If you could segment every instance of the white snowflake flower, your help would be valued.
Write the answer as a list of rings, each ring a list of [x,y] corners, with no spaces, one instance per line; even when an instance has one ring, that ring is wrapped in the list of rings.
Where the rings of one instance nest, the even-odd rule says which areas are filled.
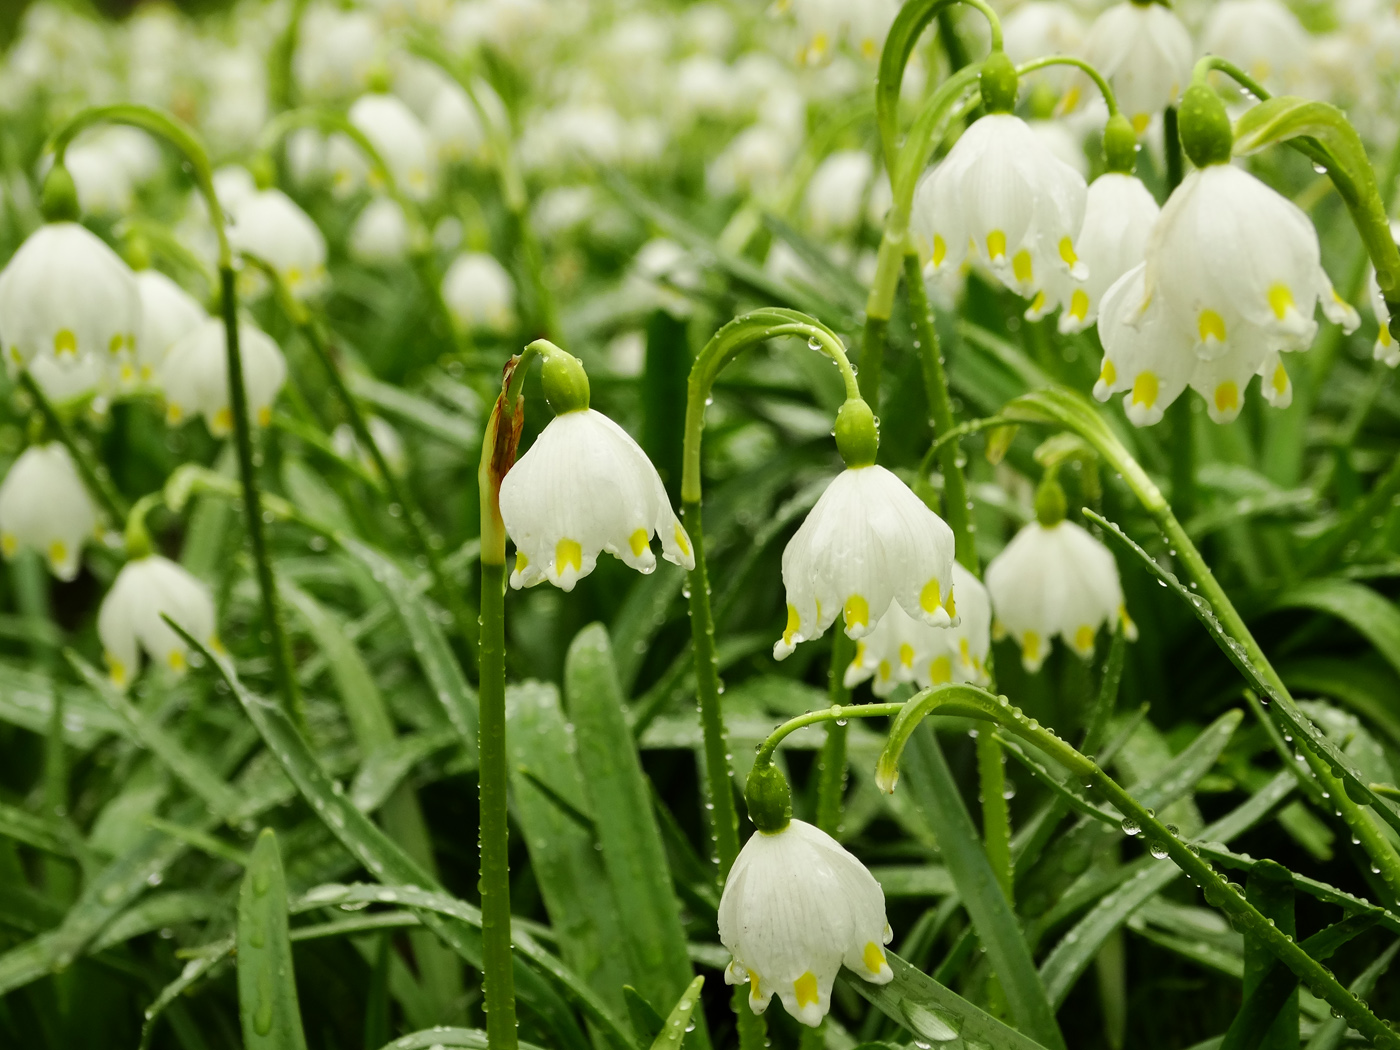
[[[874,171],[874,164],[869,152],[854,149],[837,151],[825,158],[813,174],[807,186],[804,203],[813,234],[823,239],[851,230],[860,218],[862,205]]]
[[[370,93],[361,96],[350,108],[348,115],[350,121],[372,144],[402,192],[411,198],[422,201],[430,198],[436,187],[437,169],[435,154],[426,129],[410,109],[394,95]],[[333,190],[343,197],[367,185],[374,191],[384,191],[359,147],[343,134],[331,135],[327,149],[327,163],[331,170]]]
[[[1172,10],[1156,3],[1143,4],[1127,0],[1103,11],[1090,29],[1084,45],[1084,57],[1108,79],[1123,113],[1127,116],[1138,135],[1145,133],[1153,117],[1175,103],[1190,82],[1195,54],[1189,32]],[[1081,77],[1067,102],[1071,107],[1090,82]]]
[[[847,468],[832,481],[784,550],[781,570],[787,597],[787,625],[780,640],[774,645],[774,659],[786,659],[800,642],[819,638],[840,615],[848,638],[859,639],[870,633],[895,601],[912,617],[936,628],[951,624],[949,605],[953,581],[953,534],[945,522],[926,506],[895,474],[877,465]]]
[[[1009,113],[990,113],[972,124],[944,159],[922,179],[917,189],[911,217],[911,232],[926,268],[934,274],[958,270],[970,253],[1009,288],[1029,298],[1045,285],[1054,269],[1081,279],[1089,272],[1078,256],[1077,240],[1084,216],[1087,188],[1079,172],[1054,155],[1049,146],[1023,120]]]
[[[1137,633],[1127,616],[1116,562],[1106,547],[1081,527],[1064,519],[1047,526],[1036,520],[1023,527],[986,569],[986,584],[996,616],[994,631],[1011,635],[1020,646],[1023,666],[1030,674],[1038,671],[1048,654],[1052,638],[1057,635],[1080,657],[1087,658],[1093,654],[1097,632],[1104,623],[1114,626],[1121,621],[1130,640]]]
[[[58,442],[28,447],[14,462],[0,487],[0,550],[8,561],[22,548],[37,551],[45,558],[52,573],[61,580],[71,580],[77,575],[84,543],[94,538],[98,528],[97,508],[85,487],[66,447]]]
[[[1373,349],[1373,358],[1393,368],[1400,364],[1400,346],[1388,328],[1390,314],[1373,270],[1368,279],[1368,293],[1371,306],[1379,327],[1377,339]]]
[[[1004,48],[1007,55],[1017,65],[1048,55],[1078,55],[1082,49],[1084,25],[1078,14],[1069,6],[1056,0],[1031,0],[1018,6],[1002,21]],[[1070,67],[1058,66],[1030,73],[1027,79],[1030,83],[1043,82],[1060,91],[1068,89],[1074,80],[1074,72]]]
[[[518,550],[510,584],[516,588],[532,586],[546,580],[566,591],[594,570],[599,554],[605,551],[645,574],[654,570],[656,562],[649,541],[659,535],[664,558],[689,570],[695,566],[690,539],[672,509],[658,473],[638,444],[615,422],[595,410],[583,408],[556,416],[506,475],[500,486],[500,509],[506,531]]]
[[[829,1010],[832,985],[843,964],[868,982],[885,985],[894,977],[883,948],[893,936],[886,920],[884,894],[879,884],[863,864],[826,833],[803,821],[793,820],[779,831],[754,833],[742,849],[728,877],[718,910],[718,936],[734,958],[726,971],[727,984],[749,983],[749,1006],[757,1015],[765,1011],[773,994],[777,994],[789,1014],[807,1026],[817,1027]]]
[[[216,437],[227,437],[233,429],[225,327],[221,319],[211,317],[176,342],[169,351],[159,373],[160,385],[165,397],[167,425],[178,426],[196,414],[202,415],[211,434]],[[244,382],[251,423],[264,426],[271,422],[271,407],[286,378],[287,368],[282,352],[273,340],[250,322],[240,319],[238,330]]]
[[[134,274],[124,261],[98,237],[76,222],[53,222],[40,227],[24,241],[0,275],[0,339],[8,365],[13,369],[23,368],[40,355],[51,357],[61,364],[71,365],[88,354],[112,364],[130,356],[141,328],[141,303]]]
[[[142,326],[137,345],[134,373],[130,376],[122,375],[125,380],[147,384],[153,381],[171,347],[181,338],[196,328],[208,315],[201,305],[171,278],[156,270],[148,269],[136,272],[136,281],[142,304]]]
[[[1289,8],[1276,0],[1222,0],[1212,6],[1202,34],[1203,53],[1218,55],[1232,62],[1273,91],[1284,93],[1297,88],[1307,74],[1309,65],[1310,39],[1305,28]]]
[[[514,315],[514,283],[505,268],[490,254],[478,252],[463,252],[453,260],[442,280],[442,297],[457,323],[466,328],[502,332],[510,328]]]
[[[237,250],[245,251],[269,264],[294,298],[304,300],[317,296],[327,285],[327,247],[325,237],[307,213],[280,190],[267,188],[241,202],[233,212],[233,222],[229,230],[230,245]],[[266,289],[265,275],[255,267],[248,266],[243,269],[244,285],[240,292],[246,297],[254,297]]]
[[[388,197],[376,197],[367,204],[356,219],[348,236],[347,250],[352,259],[365,265],[384,265],[402,261],[407,257],[410,244],[410,232],[406,216],[398,202]]]
[[[129,561],[118,574],[99,609],[97,628],[112,681],[121,688],[129,684],[139,671],[141,651],[178,674],[186,670],[189,649],[183,640],[161,617],[167,615],[195,638],[217,648],[215,608],[208,588],[184,568],[163,556],[152,554]]]
[[[844,683],[848,689],[870,678],[875,695],[885,697],[900,683],[915,682],[923,688],[955,681],[983,685],[990,681],[985,664],[990,645],[991,606],[986,590],[979,580],[960,564],[953,563],[953,589],[947,607],[956,620],[952,626],[936,628],[909,616],[895,601],[873,630],[857,642],[855,656],[845,672]]]

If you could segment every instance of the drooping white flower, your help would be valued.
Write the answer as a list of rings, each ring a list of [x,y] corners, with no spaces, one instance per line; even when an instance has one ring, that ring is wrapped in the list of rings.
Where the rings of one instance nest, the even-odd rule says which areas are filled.
[[[475,105],[464,89],[453,82],[442,87],[433,98],[427,114],[426,126],[438,158],[446,162],[482,162],[489,155],[487,130]],[[482,81],[472,85],[479,102],[487,109],[492,103],[503,111],[499,115],[504,118],[503,108],[497,95]]]
[[[767,196],[776,190],[789,170],[796,147],[791,138],[765,123],[757,123],[739,132],[706,168],[706,184],[711,194],[720,195],[747,193],[762,197]]]
[[[309,98],[324,100],[348,97],[366,86],[373,71],[382,59],[385,42],[373,16],[366,11],[340,11],[330,4],[318,4],[306,11],[301,23],[292,69],[299,88]]]
[[[72,359],[61,359],[48,355],[38,355],[30,363],[27,370],[48,401],[56,407],[69,408],[92,396],[90,408],[99,415],[106,409],[105,395],[111,393],[115,378],[130,369],[130,363],[123,358],[115,371],[100,357],[88,355]]]
[[[514,311],[514,283],[504,267],[491,254],[476,252],[463,252],[453,260],[442,280],[442,296],[457,322],[467,328],[480,328],[499,332],[510,328]]]
[[[642,573],[650,573],[657,563],[649,541],[659,535],[664,558],[689,570],[695,566],[690,539],[672,509],[658,473],[638,444],[610,418],[592,409],[581,409],[557,415],[504,477],[500,487],[500,509],[505,528],[517,550],[516,563],[509,582],[513,588],[533,586],[546,580],[566,591],[594,570],[599,554],[606,551]]]
[[[78,574],[83,544],[95,537],[98,523],[97,508],[84,486],[69,452],[63,444],[55,442],[28,447],[14,462],[0,487],[0,550],[8,561],[21,549],[33,549],[44,557],[52,573],[61,580],[71,580]]]
[[[76,222],[59,222],[42,225],[24,241],[0,275],[0,338],[8,365],[21,369],[40,354],[51,357],[70,366],[83,356],[91,355],[105,362],[115,362],[130,355],[141,327],[141,305],[134,274],[122,259],[96,236]]]
[[[177,427],[196,414],[202,415],[211,434],[216,437],[228,436],[233,429],[225,327],[221,319],[209,317],[170,347],[159,373],[159,380],[166,402],[166,423]],[[240,320],[238,327],[239,343],[250,421],[256,425],[267,425],[271,419],[271,407],[286,377],[286,362],[277,344],[251,322]]]
[[[395,96],[381,93],[368,93],[357,99],[348,112],[349,121],[370,141],[403,193],[416,200],[425,200],[434,193],[437,177],[437,163],[427,130],[409,108]],[[327,149],[327,163],[331,171],[333,189],[342,196],[356,191],[367,184],[371,190],[384,190],[359,147],[344,135],[338,133],[330,137]]]
[[[777,994],[790,1016],[815,1028],[829,1011],[832,985],[843,964],[868,982],[884,985],[894,977],[883,948],[891,938],[881,886],[862,863],[826,833],[803,821],[793,820],[780,831],[754,833],[742,849],[726,881],[718,912],[719,938],[734,959],[726,969],[727,984],[749,983],[749,1006],[757,1015],[765,1011],[773,994]]]
[[[1090,29],[1084,45],[1084,57],[1109,80],[1119,105],[1139,135],[1145,132],[1153,116],[1175,103],[1190,81],[1195,54],[1188,30],[1170,8],[1157,4],[1142,4],[1127,0],[1104,10]],[[1071,106],[1090,83],[1082,77],[1072,90],[1077,97],[1068,100]]]
[[[1023,527],[1005,548],[987,566],[986,583],[996,619],[993,630],[1008,634],[1018,642],[1026,671],[1037,672],[1050,651],[1051,640],[1056,635],[1083,659],[1093,654],[1098,627],[1106,623],[1113,627],[1122,621],[1126,635],[1131,639],[1137,634],[1126,613],[1117,566],[1109,550],[1082,527],[1062,519],[1049,527],[1036,520]]]
[[[356,219],[348,236],[347,249],[351,258],[363,264],[382,265],[402,261],[407,255],[410,242],[410,233],[406,216],[398,202],[389,197],[376,197],[367,204]]]
[[[876,696],[886,696],[900,683],[915,682],[922,688],[954,681],[985,685],[989,680],[985,663],[990,644],[991,607],[987,592],[979,580],[958,563],[953,564],[953,589],[948,602],[949,614],[957,617],[957,624],[938,629],[909,616],[895,601],[873,630],[858,642],[853,660],[845,671],[844,683],[848,689],[870,678]]]
[[[1291,401],[1292,387],[1278,353],[1308,349],[1316,332],[1315,307],[1350,332],[1360,322],[1355,311],[1338,297],[1321,265],[1317,234],[1308,217],[1295,205],[1240,168],[1227,164],[1211,164],[1188,175],[1166,204],[1148,242],[1143,272],[1125,275],[1115,287],[1122,299],[1109,314],[1107,294],[1099,323],[1107,366],[1095,394],[1105,399],[1112,390],[1133,390],[1145,422],[1154,422],[1188,382],[1204,396],[1211,419],[1223,423],[1234,419],[1242,407],[1244,390],[1253,374],[1263,375],[1262,394],[1280,408]],[[1132,361],[1131,374],[1118,366]]]
[[[181,566],[163,556],[152,554],[129,561],[118,574],[99,609],[97,628],[112,681],[122,688],[131,682],[139,671],[141,650],[155,661],[178,673],[186,669],[188,648],[182,638],[161,618],[165,614],[189,633],[212,647],[218,645],[213,601],[206,586]]]
[[[1076,281],[1060,273],[1048,284],[1044,298],[1038,296],[1027,316],[1035,319],[1059,306],[1062,310],[1057,324],[1061,333],[1080,332],[1096,323],[1103,294],[1126,272],[1143,261],[1151,231],[1161,211],[1155,199],[1139,179],[1127,174],[1106,172],[1088,187],[1084,220],[1077,240],[1077,249],[1088,270],[1083,280]]]
[[[1017,65],[1048,55],[1076,55],[1080,52],[1085,32],[1082,20],[1072,7],[1057,0],[1030,0],[1011,11],[1002,22],[1005,53]],[[1071,67],[1059,66],[1037,71],[1027,77],[1031,82],[1040,81],[1051,85],[1057,90],[1065,90],[1074,76]]]
[[[850,230],[861,216],[861,208],[874,171],[874,163],[869,153],[863,150],[841,150],[826,157],[813,174],[805,195],[805,208],[814,236],[824,238]]]
[[[229,242],[236,250],[248,252],[266,262],[273,268],[292,296],[301,300],[312,298],[325,288],[327,281],[326,263],[327,248],[324,236],[311,218],[279,189],[266,189],[258,192],[240,203],[233,212],[233,223],[229,230]],[[242,289],[245,296],[255,295],[266,287],[265,275],[253,267],[245,267],[246,287]]]
[[[1373,358],[1393,368],[1400,364],[1400,346],[1389,330],[1388,325],[1390,314],[1373,270],[1368,281],[1368,293],[1371,306],[1379,327],[1377,339],[1373,349]]]
[[[840,615],[848,638],[859,639],[870,633],[895,601],[912,617],[937,628],[952,622],[948,606],[953,580],[953,538],[951,529],[894,474],[877,465],[846,469],[833,480],[786,547],[782,561],[782,574],[787,597],[787,626],[774,648],[774,658],[782,660],[792,653],[798,643],[820,637]]]
[[[799,64],[819,65],[829,60],[844,37],[852,48],[868,59],[878,59],[885,37],[900,5],[894,0],[872,0],[859,4],[844,3],[839,0],[780,0],[779,11],[791,11],[796,20],[799,40],[796,57]]]
[[[207,317],[207,313],[193,297],[166,275],[152,268],[136,272],[136,280],[142,304],[142,326],[137,345],[134,380],[144,384],[153,381],[171,347],[181,338],[193,330]]]
[[[135,190],[130,175],[118,159],[101,140],[93,140],[74,143],[65,153],[65,166],[73,179],[82,213],[87,216],[116,217],[129,212],[135,203]]]
[[[1056,269],[1073,276],[1088,275],[1077,251],[1077,236],[1083,221],[1087,189],[1082,175],[1057,157],[1024,121],[1010,113],[992,113],[972,123],[947,156],[920,181],[911,216],[911,231],[924,263],[934,274],[958,270],[970,252],[1010,288],[1030,299]]]
[[[1295,14],[1276,0],[1221,0],[1212,6],[1202,34],[1202,48],[1205,53],[1218,55],[1232,62],[1273,91],[1286,92],[1296,88],[1307,73],[1309,54],[1309,36]]]

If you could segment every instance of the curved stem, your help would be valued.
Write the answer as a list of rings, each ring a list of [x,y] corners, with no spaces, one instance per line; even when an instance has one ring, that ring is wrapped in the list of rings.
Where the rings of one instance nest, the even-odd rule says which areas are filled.
[[[755,759],[755,764],[771,762],[773,753],[784,738],[799,729],[823,722],[845,721],[851,718],[890,717],[899,715],[912,700],[903,702],[887,702],[853,705],[833,705],[828,708],[808,712],[792,718],[775,728],[759,747]]]
[[[114,484],[109,470],[94,454],[87,442],[78,436],[52,404],[27,368],[19,373],[19,382],[37,406],[47,426],[68,450],[81,476],[91,493],[95,495],[115,524],[119,526],[127,519],[128,504]]]
[[[204,261],[172,234],[168,227],[142,217],[131,217],[122,221],[117,228],[117,235],[124,240],[137,239],[147,242],[170,261],[175,262],[191,273],[197,274],[204,283],[211,301],[217,286],[217,278]]]
[[[1106,78],[1090,63],[1077,57],[1066,55],[1051,55],[1032,60],[1016,67],[1017,77],[1054,65],[1064,65],[1078,68],[1092,79],[1100,92],[1107,106],[1110,117],[1116,115],[1119,111],[1116,98]]]
[[[1217,70],[1224,73],[1233,79],[1250,94],[1262,102],[1271,98],[1271,93],[1235,64],[1217,55],[1206,55],[1197,62],[1193,69],[1191,84],[1204,84],[1210,71]]]
[[[953,431],[954,424],[940,344],[917,255],[905,256],[905,280],[910,309],[916,329],[925,387],[935,437]],[[945,517],[954,535],[957,560],[970,571],[977,574],[979,563],[975,543],[975,527],[971,520],[966,481],[962,467],[964,458],[955,440],[941,446],[938,456],[944,478],[944,505]]]

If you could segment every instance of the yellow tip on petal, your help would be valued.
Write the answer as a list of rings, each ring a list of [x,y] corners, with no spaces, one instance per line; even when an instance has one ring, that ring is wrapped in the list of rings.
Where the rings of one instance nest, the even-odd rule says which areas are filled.
[[[17,538],[12,534],[7,532],[0,535],[0,551],[6,559],[12,558],[18,549],[18,543]]]
[[[1286,393],[1289,387],[1289,378],[1285,368],[1281,362],[1276,368],[1273,374],[1271,382],[1274,389],[1277,395],[1281,396]]]
[[[1086,318],[1089,306],[1088,295],[1081,289],[1075,289],[1072,294],[1068,310],[1069,314],[1077,320],[1082,321]]]
[[[807,971],[794,981],[794,991],[799,1008],[818,1003],[817,978],[811,971]]]
[[[1041,640],[1039,634],[1033,631],[1027,631],[1024,635],[1022,641],[1022,655],[1023,661],[1029,664],[1039,663],[1041,652]]]
[[[879,678],[883,683],[890,680],[892,672],[892,668],[887,660],[882,660],[878,663],[877,672]]]
[[[1224,342],[1226,338],[1226,329],[1224,321],[1220,314],[1212,310],[1207,309],[1201,311],[1198,317],[1198,327],[1200,339],[1202,343],[1213,341]]]
[[[127,670],[123,662],[115,658],[110,653],[104,654],[109,671],[109,675],[114,684],[120,687],[125,685],[127,681]]]
[[[909,643],[905,642],[900,644],[899,651],[899,659],[902,666],[906,668],[912,667],[915,655],[914,649]]]
[[[124,345],[124,340],[122,335],[119,333],[113,335],[109,342],[109,353],[114,356],[120,353]]]
[[[219,435],[226,434],[232,430],[233,422],[232,414],[230,408],[220,408],[214,415],[212,430]]]
[[[1236,382],[1227,379],[1216,387],[1214,393],[1214,402],[1218,411],[1222,413],[1239,410],[1239,392]]]
[[[881,948],[873,941],[868,941],[864,949],[862,959],[868,971],[878,974],[886,964],[885,956]]]
[[[1132,116],[1131,123],[1135,132],[1140,136],[1146,131],[1150,123],[1151,117],[1150,113],[1137,113]]]
[[[167,657],[168,666],[174,671],[179,672],[183,672],[187,666],[187,662],[185,654],[182,650],[175,649],[170,651]]]
[[[256,420],[259,426],[265,427],[271,424],[272,415],[270,406],[264,406],[259,408],[256,414]]]
[[[943,237],[934,233],[932,245],[932,263],[936,267],[940,265],[946,256],[946,243]]]
[[[1276,317],[1280,320],[1284,319],[1289,310],[1295,307],[1294,298],[1290,290],[1286,285],[1279,283],[1271,287],[1268,293],[1268,301]]]
[[[1154,372],[1143,372],[1136,377],[1133,384],[1131,396],[1132,402],[1149,409],[1155,405],[1159,391],[1159,384]]]
[[[691,549],[689,539],[683,527],[677,522],[674,528],[674,539],[683,556],[688,558],[691,554]]]
[[[844,608],[844,623],[848,632],[855,627],[866,627],[869,623],[869,609],[868,602],[861,595],[853,595],[847,599]]]
[[[949,595],[946,605],[946,610],[951,620],[955,619],[957,615],[955,595],[951,587]]]
[[[1111,388],[1116,381],[1116,369],[1111,360],[1105,357],[1100,374],[1099,379]]]
[[[515,572],[520,572],[527,568],[529,564],[529,560],[526,554],[521,550],[517,549],[515,567]]]
[[[937,611],[942,604],[940,582],[935,578],[930,578],[920,592],[920,606],[926,612],[931,614]]]
[[[577,571],[581,571],[582,565],[582,552],[581,545],[575,540],[565,538],[557,541],[555,557],[555,572],[562,575],[571,565]]]
[[[1094,648],[1095,632],[1094,628],[1086,624],[1078,627],[1075,632],[1074,639],[1074,643],[1076,648],[1081,651],[1090,651]]]
[[[987,235],[986,242],[988,255],[993,261],[1005,257],[1006,249],[1006,237],[1004,231],[994,230]]]
[[[1024,283],[1029,282],[1033,279],[1033,262],[1029,251],[1025,249],[1020,249],[1013,258],[1013,274],[1017,280]]]
[[[951,662],[946,655],[942,655],[932,660],[929,668],[930,678],[933,685],[945,684],[952,681],[952,673]]]
[[[1058,247],[1059,253],[1063,261],[1069,266],[1073,267],[1077,263],[1078,258],[1074,248],[1072,238],[1068,236],[1064,236],[1061,240]]]
[[[783,633],[783,644],[790,646],[793,644],[793,638],[799,629],[800,625],[800,617],[798,611],[794,605],[788,603],[787,610],[787,621],[785,629]]]
[[[64,328],[57,331],[54,336],[54,352],[56,356],[76,356],[77,350],[77,342],[75,334],[69,329]]]
[[[761,998],[760,986],[760,977],[756,972],[750,969],[748,973],[750,985],[750,998],[756,1000]]]
[[[635,557],[640,557],[642,553],[648,546],[649,537],[646,528],[638,528],[631,535],[629,539],[629,545]]]
[[[56,539],[49,544],[47,553],[50,564],[54,566],[62,565],[67,560],[68,554],[68,549],[66,544],[61,540]]]

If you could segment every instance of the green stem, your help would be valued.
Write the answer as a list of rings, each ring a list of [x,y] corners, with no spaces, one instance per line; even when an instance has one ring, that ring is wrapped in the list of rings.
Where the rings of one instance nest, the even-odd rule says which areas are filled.
[[[19,373],[19,381],[34,402],[54,436],[68,449],[80,474],[91,493],[97,497],[116,525],[124,524],[130,507],[114,484],[109,470],[96,456],[86,441],[79,437],[58,412],[29,372],[25,370]]]
[[[1082,71],[1092,79],[1104,99],[1110,117],[1116,115],[1119,111],[1117,100],[1106,78],[1090,63],[1080,58],[1067,55],[1051,55],[1038,58],[1017,66],[1016,71],[1018,77],[1023,77],[1029,73],[1054,65],[1065,65],[1074,67]]]
[[[1005,774],[1002,748],[992,732],[985,728],[977,734],[976,747],[983,818],[983,834],[986,853],[1002,890],[1008,900],[1014,902],[1013,870],[1009,809],[1005,795]]]
[[[878,415],[879,409],[879,391],[888,331],[888,318],[867,314],[863,335],[860,363],[859,385],[862,396]]]
[[[1181,396],[1168,409],[1171,442],[1170,471],[1171,492],[1175,509],[1180,519],[1190,521],[1194,516],[1196,507],[1195,488],[1195,456],[1192,414],[1193,406],[1190,396]]]
[[[792,718],[775,728],[759,747],[755,759],[755,765],[771,761],[774,752],[784,738],[799,729],[819,723],[871,717],[890,717],[899,715],[906,707],[908,702],[881,702],[856,705],[833,705],[829,708],[807,712]]]
[[[1179,133],[1178,112],[1176,106],[1168,106],[1164,112],[1165,187],[1168,198],[1181,182],[1183,177],[1183,156]]]
[[[289,714],[303,732],[307,731],[306,717],[301,689],[296,677],[289,639],[283,627],[280,605],[268,550],[252,435],[239,341],[235,273],[231,265],[220,265],[221,307],[226,336],[226,354],[235,442],[240,471],[245,516],[259,587],[263,618],[279,690]]]
[[[1250,94],[1260,101],[1268,100],[1271,96],[1270,92],[1235,64],[1217,55],[1206,55],[1197,61],[1193,69],[1191,84],[1204,84],[1209,73],[1214,70],[1222,72],[1233,79]]]
[[[511,949],[505,703],[505,653],[504,620],[505,565],[483,547],[481,567],[481,611],[479,700],[480,882],[482,925],[483,991],[489,1045],[495,1050],[514,1050],[517,1044],[514,979]]]
[[[917,256],[905,255],[905,282],[911,312],[917,333],[926,394],[935,438],[952,430],[954,423],[939,339]],[[975,544],[975,527],[971,521],[966,482],[962,469],[963,455],[956,441],[950,441],[939,451],[939,459],[944,478],[944,503],[945,517],[954,535],[957,560],[970,571],[976,573],[979,565]]]
[[[831,721],[827,727],[827,735],[818,760],[818,787],[816,811],[817,826],[835,838],[842,824],[844,794],[847,771],[847,747],[848,725],[839,721]],[[832,706],[842,706],[850,701],[850,692],[844,685],[845,670],[853,658],[855,644],[840,630],[833,633],[829,674],[829,697]]]

